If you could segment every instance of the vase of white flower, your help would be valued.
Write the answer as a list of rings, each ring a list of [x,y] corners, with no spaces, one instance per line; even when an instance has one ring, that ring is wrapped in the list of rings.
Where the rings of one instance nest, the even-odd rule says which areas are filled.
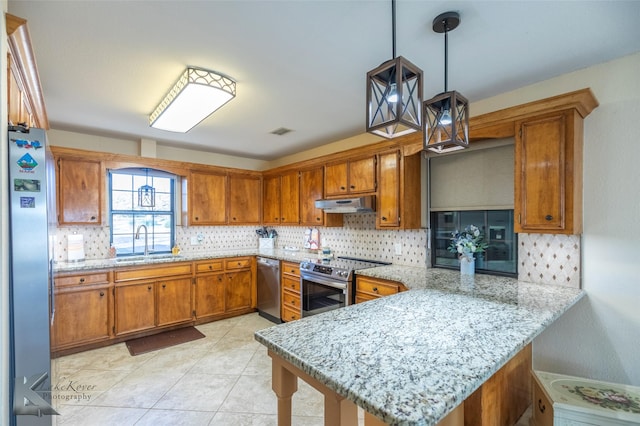
[[[451,243],[448,249],[450,252],[457,253],[459,258],[461,275],[473,275],[475,272],[475,262],[474,253],[481,253],[489,246],[484,240],[484,236],[477,226],[472,225],[468,225],[462,232],[456,231],[452,233]]]

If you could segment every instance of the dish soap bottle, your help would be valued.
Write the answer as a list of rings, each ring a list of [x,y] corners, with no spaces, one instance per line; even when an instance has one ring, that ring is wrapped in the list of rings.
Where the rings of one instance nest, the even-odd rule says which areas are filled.
[[[178,246],[177,245],[174,245],[173,249],[172,247],[172,255],[177,256],[180,252],[180,250]]]

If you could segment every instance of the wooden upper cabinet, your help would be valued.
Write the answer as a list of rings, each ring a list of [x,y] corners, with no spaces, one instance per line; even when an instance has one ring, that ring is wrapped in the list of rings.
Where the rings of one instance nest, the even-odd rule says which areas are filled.
[[[299,191],[299,174],[296,170],[282,175],[275,175],[264,177],[263,182],[263,223],[268,225],[285,224],[298,224],[300,220]]]
[[[280,202],[281,224],[299,224],[300,218],[299,195],[299,173],[295,171],[281,176],[281,188],[280,192],[281,198]]]
[[[189,175],[188,187],[189,201],[189,225],[219,225],[226,224],[226,219],[227,177],[225,173],[219,173],[199,171],[191,171]]]
[[[81,159],[60,157],[57,161],[58,169],[57,184],[58,194],[58,221],[60,225],[73,224],[83,224],[98,225],[102,223],[102,199],[104,191],[103,177],[105,173],[101,162]]]
[[[228,218],[229,224],[256,224],[260,223],[261,199],[261,178],[258,176],[250,176],[229,174],[228,209]]]
[[[400,150],[396,149],[378,154],[378,193],[376,211],[376,227],[383,229],[417,229],[421,227],[422,214],[421,185],[421,170],[420,153],[408,156],[403,156]]]
[[[49,129],[49,124],[44,102],[39,76],[27,26],[27,21],[23,19],[10,14],[5,14],[8,39],[7,72],[8,86],[8,100],[7,117],[10,123],[15,125],[23,123],[30,127]]]
[[[263,178],[263,223],[274,225],[280,223],[280,176],[269,176]]]
[[[330,197],[344,196],[354,194],[374,193],[376,190],[376,156],[368,156],[362,158],[354,159],[343,162],[326,165],[324,173],[325,196]]]
[[[578,234],[582,232],[582,155],[583,143],[582,124],[583,118],[573,109],[566,111],[520,121],[516,123],[515,153],[515,199],[514,212],[516,233],[539,233]]]
[[[315,208],[315,200],[323,199],[323,168],[319,167],[311,170],[304,170],[300,172],[300,222],[302,225],[319,226],[324,224],[323,217],[323,210]]]

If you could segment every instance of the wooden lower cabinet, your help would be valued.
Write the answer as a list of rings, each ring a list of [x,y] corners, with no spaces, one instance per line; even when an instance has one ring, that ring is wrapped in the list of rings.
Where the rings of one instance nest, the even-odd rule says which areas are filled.
[[[407,290],[405,286],[398,282],[363,276],[356,276],[356,286],[355,303],[359,303],[398,293]]]
[[[252,301],[252,275],[251,270],[228,273],[226,275],[225,294],[225,312],[231,312],[241,310],[251,309]]]
[[[134,283],[115,287],[115,336],[148,330],[156,327],[155,316],[155,282]]]
[[[157,298],[157,326],[172,325],[191,321],[193,316],[191,288],[192,290],[192,279],[189,277],[164,281],[160,281],[156,284]]]
[[[195,277],[196,286],[195,293],[195,315],[197,319],[202,319],[224,314],[225,310],[225,274],[221,272],[219,273],[207,274]]]
[[[110,339],[111,335],[113,302],[112,297],[112,286],[108,285],[92,285],[66,289],[56,292],[55,297],[56,306],[52,331],[52,350],[54,351],[77,345],[89,344]]]
[[[301,318],[301,304],[300,281],[299,263],[285,261],[281,261],[281,319],[286,322],[296,320]]]

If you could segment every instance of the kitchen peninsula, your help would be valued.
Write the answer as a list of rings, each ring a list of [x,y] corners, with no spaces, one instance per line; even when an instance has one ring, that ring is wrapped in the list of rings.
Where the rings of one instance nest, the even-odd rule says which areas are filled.
[[[410,291],[258,331],[254,338],[267,347],[273,362],[273,387],[278,397],[279,425],[290,425],[291,396],[296,389],[296,375],[318,386],[325,395],[325,424],[357,425],[355,405],[364,408],[366,424],[421,425],[451,424],[463,424],[465,415],[474,424],[483,424],[482,408],[477,405],[476,391],[506,364],[516,359],[524,359],[517,368],[528,366],[521,374],[529,375],[531,340],[584,296],[580,289],[528,283],[509,278],[481,275],[464,279],[456,271],[387,266],[360,271],[362,275],[402,282]],[[506,396],[498,391],[496,402]],[[510,392],[517,392],[517,384]]]

